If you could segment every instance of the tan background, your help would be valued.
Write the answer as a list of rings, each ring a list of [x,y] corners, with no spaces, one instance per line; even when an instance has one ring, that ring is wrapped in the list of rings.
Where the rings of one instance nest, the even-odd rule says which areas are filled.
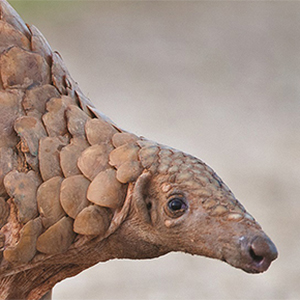
[[[233,1],[163,2],[47,1],[10,1],[27,22],[36,25],[44,34],[53,48],[61,53],[74,78],[99,109],[124,129],[185,151],[201,158],[216,170],[245,206],[257,219],[276,244],[281,255],[267,273],[260,275],[250,275],[217,261],[181,254],[171,254],[159,259],[146,261],[114,261],[98,265],[74,278],[66,280],[54,289],[54,300],[69,299],[156,299],[300,299],[300,123],[300,2],[237,2]]]

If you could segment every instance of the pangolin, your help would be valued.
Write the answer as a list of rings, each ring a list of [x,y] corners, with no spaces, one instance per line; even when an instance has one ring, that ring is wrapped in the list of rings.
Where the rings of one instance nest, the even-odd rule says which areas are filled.
[[[277,256],[276,247],[263,231],[260,226],[238,201],[230,190],[216,173],[202,161],[190,155],[135,135],[120,128],[97,110],[71,77],[60,55],[52,50],[43,36],[36,27],[27,25],[5,0],[0,0],[0,207],[0,299],[44,299],[58,281],[74,275],[99,262],[115,258],[126,258],[137,259],[158,257],[171,251],[180,251],[219,259],[250,273],[259,273],[267,270],[270,264]]]

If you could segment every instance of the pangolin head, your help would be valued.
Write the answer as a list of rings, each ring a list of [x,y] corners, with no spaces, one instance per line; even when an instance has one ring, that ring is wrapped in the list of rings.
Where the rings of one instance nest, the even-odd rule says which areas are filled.
[[[139,175],[134,184],[132,201],[135,209],[132,214],[134,220],[138,216],[140,223],[135,220],[133,223],[138,225],[139,238],[147,240],[156,245],[157,249],[165,252],[174,251],[180,251],[219,259],[250,273],[257,273],[266,271],[277,255],[276,247],[263,231],[261,227],[236,198],[228,187],[212,169],[199,159],[174,149],[142,139],[134,142],[134,146],[126,146],[127,151],[137,151],[134,161],[139,167],[135,167]],[[122,171],[122,162],[117,167],[117,177],[121,182],[126,173]],[[132,161],[133,156],[124,155],[128,158]]]

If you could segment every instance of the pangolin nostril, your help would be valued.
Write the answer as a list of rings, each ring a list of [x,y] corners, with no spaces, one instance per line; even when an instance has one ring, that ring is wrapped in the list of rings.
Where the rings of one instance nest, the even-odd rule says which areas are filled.
[[[250,255],[253,260],[254,261],[258,263],[265,261],[271,263],[277,256],[277,250],[275,246],[271,241],[270,239],[266,237],[258,236],[253,239],[250,245],[249,249]]]
[[[255,253],[253,249],[251,247],[250,249],[250,255],[255,262],[260,263],[264,258],[263,256],[257,255]]]

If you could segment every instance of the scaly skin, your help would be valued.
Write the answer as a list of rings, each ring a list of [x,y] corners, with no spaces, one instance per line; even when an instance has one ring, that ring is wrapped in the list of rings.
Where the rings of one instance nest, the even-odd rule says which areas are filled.
[[[40,299],[60,280],[74,275],[99,262],[115,258],[130,258],[135,259],[156,257],[171,251],[181,251],[224,260],[233,266],[253,273],[264,272],[277,255],[276,248],[253,218],[235,198],[233,194],[213,170],[200,160],[189,155],[123,131],[95,109],[70,76],[59,54],[52,51],[45,39],[34,26],[27,26],[5,0],[0,0],[0,116],[0,270],[0,299]]]

